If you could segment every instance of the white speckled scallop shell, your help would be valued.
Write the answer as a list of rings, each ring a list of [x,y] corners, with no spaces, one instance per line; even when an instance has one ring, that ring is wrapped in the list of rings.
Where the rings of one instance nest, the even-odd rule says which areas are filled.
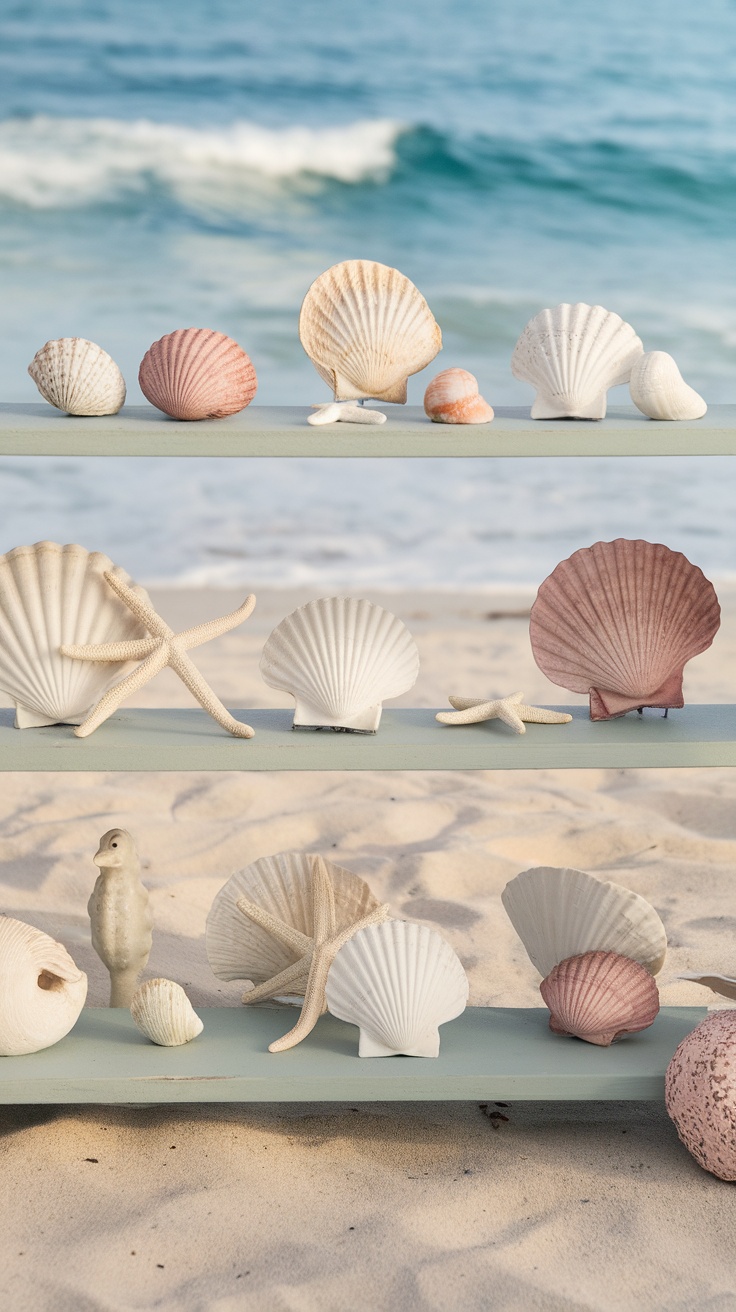
[[[467,1004],[468,980],[460,960],[447,941],[437,932],[413,922],[389,920],[359,931],[339,950],[329,971],[326,988],[327,1005],[331,1014],[360,1027],[359,1057],[402,1055],[437,1058],[440,1044],[438,1027],[460,1015]]]
[[[685,382],[673,357],[664,351],[652,351],[639,356],[632,368],[629,384],[632,399],[639,410],[653,420],[666,421],[685,421],[699,419],[707,413],[707,404],[699,394]]]
[[[180,1046],[194,1039],[204,1028],[202,1020],[195,1012],[184,990],[179,984],[164,978],[157,978],[144,982],[136,991],[131,1002],[130,1011],[137,1028],[156,1045],[169,1047]]]
[[[83,338],[74,337],[50,340],[37,352],[28,369],[41,394],[51,405],[74,416],[103,416],[117,413],[125,402],[126,386],[121,371],[111,356],[95,343]]]
[[[532,419],[569,418],[601,419],[605,417],[607,392],[611,387],[628,381],[634,364],[643,351],[643,345],[633,328],[618,315],[601,307],[579,304],[563,304],[540,311],[525,327],[513,352],[511,366],[514,376],[533,385],[538,391],[531,410]]]
[[[13,918],[0,916],[0,1056],[16,1056],[39,1051],[56,1043],[72,1029],[83,1007],[87,992],[87,976],[79,970],[63,945],[36,928]]]
[[[655,909],[641,896],[615,883],[601,881],[586,872],[568,868],[536,867],[521,873],[508,883],[502,893],[503,905],[532,962],[542,976],[547,977],[559,962],[590,952],[612,952],[637,962],[653,975],[659,973],[665,959],[667,943],[664,927]]]
[[[396,269],[370,260],[349,260],[331,267],[316,279],[308,291],[301,308],[298,330],[302,345],[322,377],[333,390],[336,400],[374,399],[405,404],[408,377],[422,370],[437,354],[442,344],[441,332],[425,300],[413,283]]]
[[[415,684],[420,669],[417,647],[404,623],[389,611],[366,600],[348,597],[331,597],[309,602],[285,618],[269,636],[263,651],[260,668],[263,679],[270,686],[291,693],[295,699],[294,726],[343,728],[370,733],[378,730],[383,700],[399,696]]]
[[[133,666],[128,662],[100,663],[74,660],[59,653],[61,645],[112,642],[146,637],[146,631],[104,580],[104,571],[111,571],[133,587],[131,577],[102,553],[89,551],[78,545],[41,542],[34,545],[17,547],[0,558],[0,689],[11,697],[16,707],[16,726],[22,728],[65,723],[80,724],[105,691]],[[137,587],[138,594],[147,599],[144,589]]]

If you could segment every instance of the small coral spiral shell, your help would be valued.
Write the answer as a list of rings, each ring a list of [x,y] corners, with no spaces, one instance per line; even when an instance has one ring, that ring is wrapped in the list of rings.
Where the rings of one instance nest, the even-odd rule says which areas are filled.
[[[429,384],[425,392],[424,401],[425,412],[433,422],[449,424],[483,424],[491,422],[495,412],[479,393],[477,380],[470,372],[460,368],[450,368],[440,372]]]
[[[665,1105],[681,1140],[698,1163],[705,1169],[722,1180],[736,1181],[736,1009],[725,1009],[709,1014],[681,1043],[670,1061],[665,1078]]]
[[[257,389],[256,371],[249,357],[236,341],[222,333],[207,329],[189,328],[177,330],[161,338],[150,347],[139,366],[139,382],[142,391],[151,404],[178,420],[193,421],[209,418],[223,418],[241,411],[252,401]]]
[[[555,1033],[572,1035],[599,1046],[608,1046],[617,1038],[646,1028],[652,1024],[659,1011],[659,996],[656,984],[650,973],[638,963],[616,953],[595,951],[572,957],[556,965],[540,986],[540,992],[550,1011],[550,1029]]]

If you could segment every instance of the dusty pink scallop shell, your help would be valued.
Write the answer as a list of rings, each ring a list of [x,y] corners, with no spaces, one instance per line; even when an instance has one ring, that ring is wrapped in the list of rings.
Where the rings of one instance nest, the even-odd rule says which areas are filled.
[[[666,1108],[684,1145],[702,1167],[722,1180],[736,1181],[736,1008],[711,1013],[681,1042],[670,1062],[665,1075],[665,1096]]]
[[[579,550],[558,565],[541,586],[531,612],[530,637],[536,663],[551,681],[574,692],[589,693],[591,720],[610,719],[642,706],[666,708],[683,706],[682,680],[684,664],[711,645],[720,623],[720,609],[713,585],[681,553],[641,540],[619,539]]]
[[[177,330],[161,338],[150,347],[139,366],[139,381],[142,392],[152,404],[177,420],[193,421],[208,418],[222,418],[240,411],[248,405],[256,393],[257,381],[255,369],[250,359],[236,341],[222,333],[207,329],[190,328]]]
[[[613,952],[593,951],[569,958],[555,966],[540,986],[540,992],[550,1011],[550,1029],[555,1033],[572,1035],[599,1046],[608,1046],[617,1038],[646,1028],[652,1024],[659,1012],[659,996],[656,984],[650,973],[637,962]]]
[[[433,422],[449,424],[483,424],[491,422],[495,412],[479,393],[477,380],[470,372],[460,368],[450,368],[440,372],[429,384],[424,395],[424,411]]]

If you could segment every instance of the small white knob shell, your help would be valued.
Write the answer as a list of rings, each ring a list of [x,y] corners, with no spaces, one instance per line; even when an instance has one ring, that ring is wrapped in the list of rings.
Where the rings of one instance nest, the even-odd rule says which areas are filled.
[[[684,421],[702,418],[707,410],[707,405],[701,396],[685,382],[673,357],[664,351],[653,351],[642,355],[633,366],[629,383],[632,400],[641,412],[654,420]]]
[[[162,978],[158,978],[146,982],[137,989],[130,1006],[131,1015],[138,1029],[149,1039],[160,1046],[181,1046],[196,1037],[204,1028],[202,1020],[195,1012],[183,988],[175,982]]]

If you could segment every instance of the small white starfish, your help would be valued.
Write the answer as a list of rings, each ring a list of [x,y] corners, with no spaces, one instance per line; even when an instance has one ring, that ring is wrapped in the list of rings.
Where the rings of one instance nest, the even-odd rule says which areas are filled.
[[[525,722],[559,724],[570,722],[573,717],[569,714],[526,705],[522,703],[523,693],[518,692],[496,700],[487,700],[463,698],[450,696],[449,701],[455,709],[453,712],[441,712],[435,716],[439,722],[450,725],[460,725],[477,723],[496,718],[500,719],[518,734],[526,733]]]
[[[386,414],[372,409],[367,409],[352,401],[342,401],[317,405],[312,407],[315,412],[307,417],[307,421],[311,426],[324,425],[339,422],[380,425],[386,422],[387,418]]]
[[[179,634],[175,633],[135,591],[109,571],[103,575],[107,582],[152,636],[143,639],[88,645],[67,645],[60,648],[62,655],[82,660],[101,661],[118,661],[141,660],[142,664],[107,691],[83,722],[73,732],[81,739],[89,735],[112,714],[127,697],[142,687],[166,666],[170,666],[182,680],[202,707],[224,728],[236,737],[251,738],[255,730],[234,718],[215,695],[186,652],[228,632],[249,617],[255,605],[255,595],[249,595],[239,609],[223,617],[197,625]]]
[[[388,904],[376,906],[362,918],[342,929],[337,929],[333,884],[322,857],[317,857],[312,865],[311,890],[314,934],[310,937],[244,897],[236,901],[239,911],[267,931],[272,937],[297,954],[297,960],[274,977],[244,994],[242,1002],[249,1004],[287,992],[304,992],[304,1000],[298,1021],[289,1032],[269,1045],[269,1052],[284,1051],[296,1045],[311,1032],[320,1016],[326,1010],[325,987],[330,966],[340,948],[360,929],[384,921],[390,912]]]

